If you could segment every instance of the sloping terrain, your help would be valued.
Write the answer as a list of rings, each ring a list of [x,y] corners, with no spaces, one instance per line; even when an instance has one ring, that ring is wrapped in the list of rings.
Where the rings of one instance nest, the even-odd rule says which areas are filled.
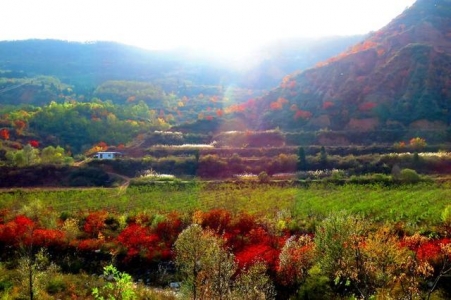
[[[297,75],[285,77],[279,88],[273,90],[257,101],[253,108],[248,110],[253,114],[260,116],[254,123],[256,128],[265,129],[278,127],[285,129],[301,129],[316,130],[320,129],[349,130],[404,129],[410,127],[419,127],[427,129],[443,129],[449,125],[451,102],[451,0],[418,0],[415,4],[383,28],[341,54]]]

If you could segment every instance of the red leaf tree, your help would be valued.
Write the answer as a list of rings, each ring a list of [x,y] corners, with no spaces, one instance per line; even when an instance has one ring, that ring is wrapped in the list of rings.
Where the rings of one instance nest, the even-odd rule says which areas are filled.
[[[3,129],[0,130],[0,138],[2,138],[4,140],[8,140],[10,138],[10,134],[8,129],[3,128]]]

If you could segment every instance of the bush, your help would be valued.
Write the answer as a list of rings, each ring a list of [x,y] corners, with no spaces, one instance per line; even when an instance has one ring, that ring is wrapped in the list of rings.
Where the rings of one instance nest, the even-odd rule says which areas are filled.
[[[330,288],[331,284],[329,278],[323,274],[322,275],[321,269],[317,266],[313,266],[308,272],[308,276],[305,282],[301,287],[298,292],[295,299],[303,300],[307,299],[312,300],[333,299],[332,293],[332,289]]]
[[[66,288],[66,283],[60,278],[52,278],[48,283],[46,287],[46,291],[50,294],[56,294],[65,291],[67,287]]]
[[[422,180],[418,173],[414,170],[406,168],[407,169],[403,169],[400,174],[400,180],[405,183],[416,183]]]
[[[6,291],[13,287],[13,283],[9,280],[1,280],[0,283],[0,291]]]
[[[258,174],[258,178],[260,183],[266,183],[270,181],[270,176],[265,172],[263,171]]]

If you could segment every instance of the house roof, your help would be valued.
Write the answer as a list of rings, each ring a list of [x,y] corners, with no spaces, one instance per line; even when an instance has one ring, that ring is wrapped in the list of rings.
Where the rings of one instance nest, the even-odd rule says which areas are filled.
[[[96,154],[123,154],[120,152],[96,152]]]

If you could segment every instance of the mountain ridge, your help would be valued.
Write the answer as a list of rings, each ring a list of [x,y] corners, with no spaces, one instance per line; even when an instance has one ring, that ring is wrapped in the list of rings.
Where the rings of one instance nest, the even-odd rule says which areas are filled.
[[[263,116],[255,122],[255,128],[266,129],[277,127],[285,129],[292,128],[311,130],[325,129],[340,130],[371,130],[385,128],[405,128],[418,121],[439,122],[447,127],[450,123],[449,116],[451,105],[450,101],[451,65],[451,1],[445,0],[426,1],[419,0],[384,27],[361,42],[351,47],[346,51],[314,67],[287,79],[279,87],[257,101],[257,109],[253,113]],[[286,104],[276,105],[278,101]]]
[[[356,41],[362,39],[361,35],[348,37],[331,37],[318,40],[309,39],[280,41],[276,43],[267,45],[254,54],[252,58],[253,64],[244,69],[242,65],[233,64],[226,60],[216,58],[213,54],[199,53],[192,49],[156,50],[150,50],[114,42],[92,42],[86,43],[55,40],[38,40],[0,41],[0,70],[21,71],[30,76],[42,75],[55,76],[65,83],[77,86],[85,84],[92,88],[108,80],[125,80],[154,81],[166,78],[175,78],[179,81],[210,85],[224,85],[233,84],[247,88],[261,89],[273,88],[284,75],[299,69],[304,69],[315,63],[340,52]],[[322,50],[309,51],[309,49],[317,49],[323,44]]]

